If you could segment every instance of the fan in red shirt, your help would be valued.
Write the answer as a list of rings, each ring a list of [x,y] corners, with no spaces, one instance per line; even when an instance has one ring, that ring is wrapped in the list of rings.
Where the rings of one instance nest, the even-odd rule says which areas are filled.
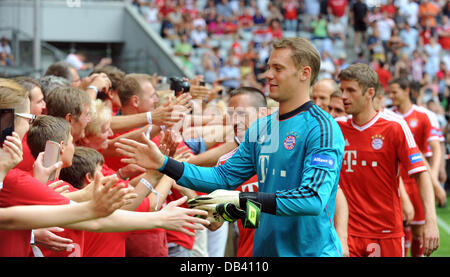
[[[434,203],[434,198],[431,179],[412,134],[408,127],[404,122],[384,112],[376,112],[373,105],[373,99],[380,84],[376,72],[366,64],[355,64],[349,66],[339,74],[340,83],[345,111],[353,117],[339,123],[346,142],[344,157],[341,173],[340,185],[348,201],[349,213],[348,241],[350,256],[381,256],[385,257],[394,256],[400,257],[404,256],[404,237],[400,197],[398,191],[397,173],[401,164],[406,170],[409,175],[415,177],[424,192],[424,199],[429,203]],[[434,204],[425,207],[427,219],[427,234],[423,234],[422,241],[425,246],[425,255],[430,255],[439,246],[439,233],[436,222]]]
[[[344,16],[348,8],[348,4],[347,0],[329,0],[327,5],[327,9],[328,9],[330,14],[332,14],[332,15],[340,18],[340,17]]]

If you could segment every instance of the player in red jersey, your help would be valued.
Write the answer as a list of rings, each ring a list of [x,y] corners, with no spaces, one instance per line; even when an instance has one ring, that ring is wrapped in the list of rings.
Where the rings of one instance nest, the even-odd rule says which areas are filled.
[[[384,112],[378,112],[374,109],[373,101],[379,82],[376,72],[365,64],[355,64],[348,67],[339,74],[340,84],[346,113],[353,116],[346,121],[339,122],[346,141],[344,158],[341,173],[340,184],[348,201],[349,211],[349,236],[348,240],[350,256],[404,256],[402,214],[397,176],[399,162],[405,167],[409,175],[414,176],[424,193],[425,203],[433,203],[425,207],[427,226],[422,238],[426,255],[430,255],[439,246],[439,232],[437,227],[431,179],[426,167],[421,157],[420,152],[408,127],[402,122]]]
[[[393,111],[402,117],[407,123],[420,150],[426,156],[431,156],[431,173],[434,180],[433,184],[434,190],[439,199],[443,198],[444,203],[446,197],[445,192],[440,185],[438,179],[441,158],[441,154],[440,138],[438,134],[440,131],[437,126],[433,126],[432,122],[431,113],[426,108],[415,105],[411,100],[410,95],[409,81],[406,79],[398,78],[389,82],[389,95],[394,105]],[[411,255],[417,257],[423,255],[423,248],[420,240],[424,230],[425,219],[423,198],[414,178],[410,178],[402,165],[400,168],[400,175],[405,185],[406,190],[414,206],[415,212],[414,220],[411,222],[412,242],[407,241],[407,246],[411,245]],[[408,239],[409,237],[408,232],[410,232],[409,228],[406,230]],[[430,147],[430,153],[427,152]]]

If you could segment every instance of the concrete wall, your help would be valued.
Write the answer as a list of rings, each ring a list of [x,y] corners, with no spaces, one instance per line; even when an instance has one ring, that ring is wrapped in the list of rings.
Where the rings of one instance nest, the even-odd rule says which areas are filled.
[[[69,7],[66,1],[41,1],[41,37],[43,41],[78,42],[123,42],[123,30],[124,2],[93,2],[81,1],[80,7]],[[0,1],[0,28],[9,27],[21,30],[32,37],[33,34],[33,1]]]
[[[50,1],[41,0],[41,22],[40,34],[41,40],[49,42],[100,43],[122,43],[121,65],[128,67],[141,68],[140,72],[153,74],[154,72],[168,76],[181,76],[192,77],[191,73],[184,70],[180,62],[174,59],[172,52],[162,40],[148,25],[130,4],[120,1],[92,1],[58,0]],[[33,17],[34,10],[33,1],[20,0],[16,1],[6,0],[0,0],[0,36],[4,35],[11,39],[11,29],[16,29],[27,35],[21,40],[30,40],[33,36]],[[80,5],[69,5],[75,3]]]

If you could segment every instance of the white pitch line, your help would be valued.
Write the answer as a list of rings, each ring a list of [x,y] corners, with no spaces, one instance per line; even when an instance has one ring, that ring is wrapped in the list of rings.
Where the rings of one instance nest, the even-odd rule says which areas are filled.
[[[450,225],[446,223],[443,219],[438,216],[437,217],[437,222],[440,227],[449,235],[450,235]]]

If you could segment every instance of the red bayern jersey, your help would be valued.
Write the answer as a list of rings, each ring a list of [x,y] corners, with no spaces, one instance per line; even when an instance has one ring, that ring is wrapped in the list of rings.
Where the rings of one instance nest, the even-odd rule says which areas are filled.
[[[7,207],[21,205],[58,205],[69,204],[70,200],[64,197],[36,179],[28,172],[18,169],[14,169],[9,171],[4,180],[3,187],[0,191],[0,207]],[[31,230],[14,230],[10,231],[0,230],[0,257],[28,257],[30,253],[31,247],[30,249]],[[80,242],[71,238],[76,243]]]
[[[391,238],[403,236],[402,215],[400,198],[398,188],[397,175],[400,163],[404,165],[410,175],[427,170],[416,144],[413,136],[406,123],[397,117],[384,112],[378,112],[375,117],[363,126],[359,126],[350,118],[339,123],[345,139],[345,149],[340,178],[340,185],[348,201],[349,213],[349,219],[348,234],[355,236],[373,238]]]
[[[246,228],[243,227],[243,224],[240,219],[237,223],[238,225],[239,235],[237,251],[236,257],[252,257],[253,246],[254,234],[254,229]],[[258,178],[256,174],[254,176],[237,188],[235,190],[243,192],[258,192]],[[238,148],[235,149],[219,158],[218,165],[222,165],[237,152]]]
[[[403,114],[400,113],[397,107],[393,107],[393,112],[403,117],[403,118],[407,123],[421,152],[428,156],[432,156],[428,149],[428,142],[432,140],[440,140],[439,134],[440,130],[439,125],[435,116],[432,112],[423,107],[418,106],[413,104],[411,108],[407,113]]]

